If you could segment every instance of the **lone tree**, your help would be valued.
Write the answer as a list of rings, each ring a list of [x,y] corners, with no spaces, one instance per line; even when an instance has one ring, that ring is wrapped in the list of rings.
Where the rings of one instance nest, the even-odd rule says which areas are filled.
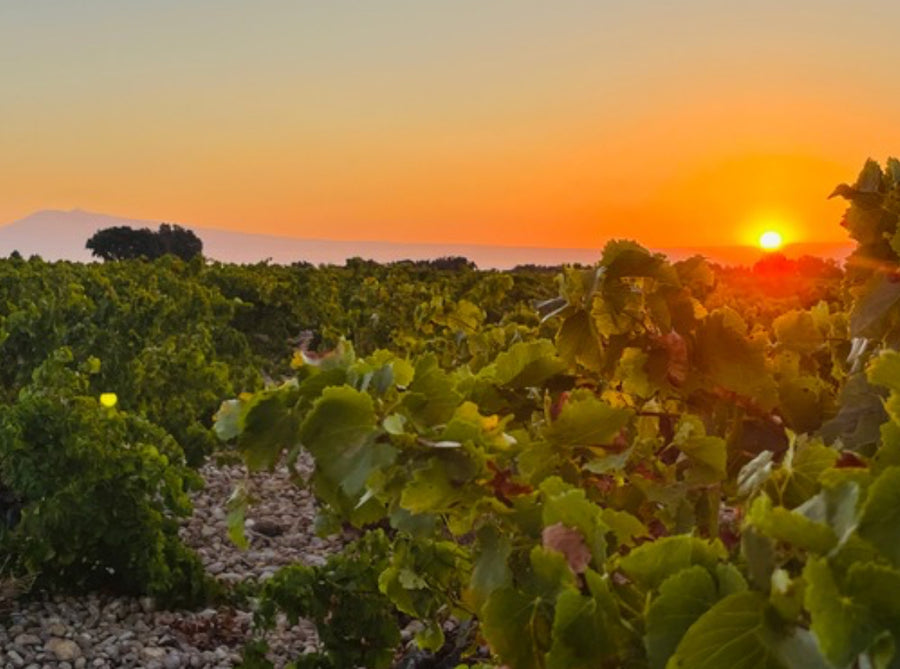
[[[91,251],[93,256],[106,260],[145,259],[152,260],[171,253],[184,260],[189,260],[202,252],[202,241],[193,232],[178,225],[162,224],[156,233],[148,228],[134,229],[127,226],[119,226],[107,228],[97,231],[86,243],[86,247]]]
[[[162,224],[157,234],[162,250],[162,254],[170,253],[186,261],[202,253],[203,244],[199,237],[190,230],[181,227],[177,225]]]

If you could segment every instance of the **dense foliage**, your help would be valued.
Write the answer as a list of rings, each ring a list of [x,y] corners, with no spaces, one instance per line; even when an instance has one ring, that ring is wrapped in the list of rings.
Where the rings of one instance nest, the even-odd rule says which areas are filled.
[[[319,529],[389,527],[391,560],[379,577],[379,588],[400,613],[423,621],[419,647],[440,650],[447,620],[476,620],[497,664],[519,668],[568,667],[900,667],[900,354],[895,349],[900,317],[896,277],[900,162],[890,160],[886,171],[870,161],[855,184],[838,190],[852,202],[845,223],[859,244],[843,291],[831,266],[819,265],[807,294],[780,295],[788,309],[773,313],[764,294],[746,295],[699,259],[673,264],[629,242],[610,242],[596,268],[564,270],[557,298],[543,302],[544,325],[527,324],[479,357],[470,347],[486,330],[461,307],[446,325],[453,338],[360,356],[345,342],[325,356],[301,356],[290,380],[222,404],[215,429],[243,453],[250,467],[271,467],[306,450],[317,464],[309,483],[323,503]],[[273,583],[269,601],[290,600],[294,585],[287,579]],[[784,262],[753,270],[785,272]]]
[[[438,666],[581,667],[900,667],[900,282],[900,163],[891,160],[885,169],[869,161],[855,184],[835,190],[851,203],[843,223],[858,244],[845,273],[826,261],[769,257],[752,268],[717,268],[698,258],[672,263],[632,242],[610,242],[596,266],[484,273],[460,258],[383,265],[355,258],[342,267],[227,265],[171,257],[83,265],[14,257],[0,261],[0,545],[6,570],[37,574],[39,587],[150,593],[179,604],[201,601],[211,590],[195,556],[177,541],[178,519],[191,512],[187,493],[200,482],[194,470],[222,439],[253,468],[293,465],[303,450],[316,462],[309,484],[321,503],[318,532],[355,528],[362,539],[321,567],[291,566],[264,586],[259,604],[260,640],[247,650],[248,666],[267,666],[263,629],[280,613],[311,618],[319,626],[323,652],[298,659],[299,667],[387,666],[401,660],[397,630],[413,619],[418,658]],[[232,535],[240,542],[244,497],[232,507]]]
[[[110,588],[130,594],[149,593],[173,604],[192,604],[203,600],[211,591],[198,558],[182,546],[177,537],[177,517],[189,515],[190,509],[186,489],[200,483],[195,473],[185,467],[182,450],[165,431],[141,417],[104,407],[89,393],[90,377],[98,371],[99,361],[91,358],[82,370],[72,368],[72,352],[64,348],[53,353],[35,373],[33,381],[21,390],[15,405],[0,407],[0,479],[15,501],[0,529],[0,544],[38,577],[38,586],[58,586],[79,590]]]
[[[49,263],[16,255],[0,261],[0,561],[5,571],[39,573],[38,587],[80,589],[102,587],[127,592],[151,593],[174,602],[196,602],[207,593],[196,559],[177,542],[177,519],[191,512],[186,492],[200,481],[184,465],[197,466],[213,451],[212,415],[224,398],[261,388],[263,376],[281,379],[298,360],[338,341],[337,331],[349,333],[362,352],[391,344],[415,348],[443,339],[446,360],[471,354],[448,334],[458,313],[476,326],[503,332],[481,347],[499,346],[517,330],[516,318],[538,322],[526,301],[543,290],[529,277],[476,272],[467,262],[447,258],[438,265],[404,263],[389,267],[353,260],[344,267],[207,265],[199,257],[187,263],[170,256],[152,262],[128,261],[101,264]]]

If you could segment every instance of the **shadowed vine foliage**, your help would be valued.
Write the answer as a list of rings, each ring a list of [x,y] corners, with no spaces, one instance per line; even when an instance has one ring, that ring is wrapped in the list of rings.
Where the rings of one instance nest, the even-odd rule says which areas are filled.
[[[221,405],[214,428],[257,469],[293,462],[302,449],[316,461],[309,484],[322,503],[319,529],[390,527],[390,559],[378,578],[379,589],[401,613],[423,621],[417,644],[424,650],[441,649],[448,620],[475,620],[497,666],[525,669],[648,667],[656,669],[900,667],[900,374],[897,239],[900,163],[892,159],[885,170],[870,160],[855,184],[836,191],[850,201],[845,225],[859,244],[846,278],[846,307],[830,282],[826,299],[754,322],[740,304],[715,303],[717,273],[699,258],[673,264],[631,242],[610,242],[596,267],[565,269],[558,279],[559,296],[541,304],[542,328],[502,342],[482,358],[448,356],[440,346],[359,355],[345,342],[325,356],[299,356],[292,379]],[[483,334],[476,303],[458,303],[451,319],[435,303],[428,318],[464,343]],[[284,577],[272,586],[287,601],[306,589]],[[240,534],[241,510],[235,509],[233,530]],[[478,662],[476,641],[465,664]]]
[[[64,348],[55,352],[35,372],[32,382],[21,390],[15,404],[0,407],[0,477],[6,490],[16,501],[15,514],[0,521],[0,548],[8,560],[37,576],[36,586],[81,591],[102,589],[131,594],[150,594],[171,605],[197,605],[216,591],[213,582],[206,576],[198,557],[179,542],[177,518],[189,515],[191,508],[186,490],[201,485],[198,476],[185,466],[182,449],[165,431],[142,418],[101,406],[89,385],[99,362],[91,359],[82,369],[73,368],[71,351]]]
[[[389,541],[381,531],[368,533],[320,566],[293,565],[282,569],[263,586],[255,619],[258,630],[263,631],[275,627],[277,613],[283,612],[292,625],[302,617],[315,623],[322,652],[308,653],[296,658],[295,666],[308,669],[319,668],[368,667],[375,669],[386,669],[392,665],[395,648],[401,639],[394,606],[378,587],[379,576],[389,565]],[[242,667],[249,669],[273,667],[264,657],[268,647],[263,637],[245,651]]]

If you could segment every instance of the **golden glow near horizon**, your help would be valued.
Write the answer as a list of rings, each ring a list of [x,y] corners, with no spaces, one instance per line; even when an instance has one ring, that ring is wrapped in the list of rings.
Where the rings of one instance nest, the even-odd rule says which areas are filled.
[[[766,251],[774,251],[779,249],[782,245],[782,237],[780,233],[776,231],[770,230],[762,234],[759,239],[759,246]]]
[[[890,62],[900,3],[874,0],[866,13],[846,3],[764,1],[740,5],[693,0],[667,5],[575,1],[564,8],[529,0],[352,3],[246,3],[235,0],[48,3],[0,3],[0,80],[4,81],[0,146],[0,225],[42,209],[82,209],[132,218],[313,238],[597,248],[613,237],[630,237],[650,247],[755,245],[763,228],[745,224],[760,210],[783,212],[791,227],[778,229],[792,242],[847,240],[839,223],[845,203],[825,198],[837,183],[852,181],[868,156],[882,161],[900,145],[900,128],[884,110],[900,108],[900,91],[888,71],[870,68],[871,62]]]

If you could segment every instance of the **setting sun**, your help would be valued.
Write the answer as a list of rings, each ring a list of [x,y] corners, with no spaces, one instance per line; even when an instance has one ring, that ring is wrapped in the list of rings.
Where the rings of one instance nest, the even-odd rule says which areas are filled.
[[[771,251],[776,250],[782,246],[782,238],[781,234],[775,231],[766,231],[759,237],[759,246],[764,249]]]

